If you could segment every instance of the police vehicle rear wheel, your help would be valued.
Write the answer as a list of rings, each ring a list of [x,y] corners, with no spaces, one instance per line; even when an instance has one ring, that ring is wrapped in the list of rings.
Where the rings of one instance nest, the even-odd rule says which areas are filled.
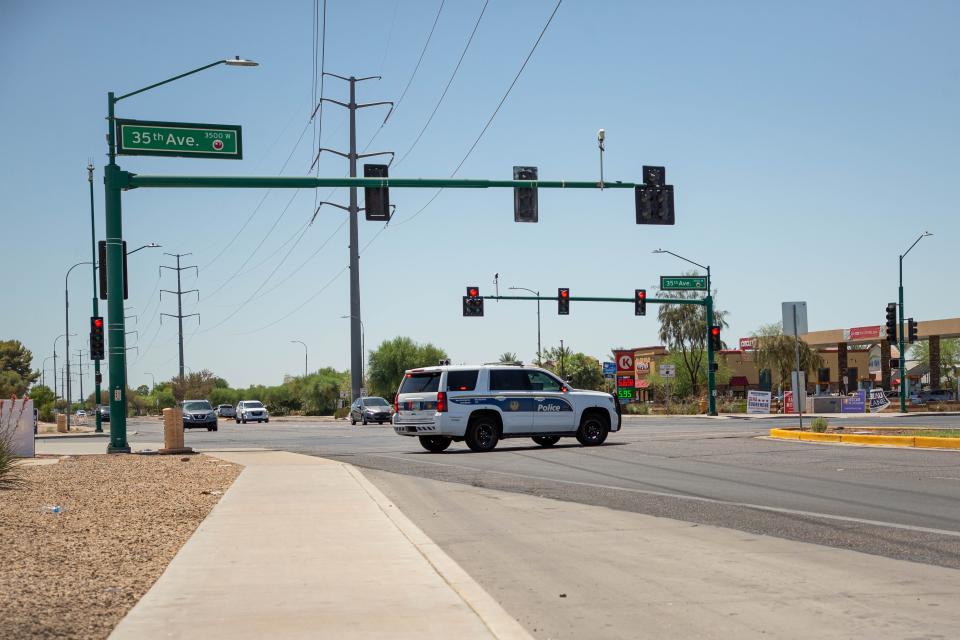
[[[419,440],[423,448],[433,453],[439,453],[447,449],[452,442],[452,438],[441,436],[420,436]]]
[[[533,436],[533,441],[539,445],[545,447],[549,447],[554,445],[560,440],[560,436]]]
[[[606,439],[609,429],[607,422],[601,414],[593,412],[586,415],[582,420],[576,436],[581,445],[586,446],[596,446],[602,444]]]
[[[465,442],[471,450],[478,452],[489,451],[495,448],[499,439],[497,426],[492,419],[485,416],[484,417],[474,418],[470,423],[467,428],[465,436]]]

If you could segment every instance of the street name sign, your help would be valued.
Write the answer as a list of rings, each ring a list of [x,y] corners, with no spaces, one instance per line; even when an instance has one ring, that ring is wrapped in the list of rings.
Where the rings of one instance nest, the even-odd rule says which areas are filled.
[[[186,123],[116,119],[117,153],[121,155],[144,155],[182,157],[242,159],[242,145],[241,126],[234,125]]]
[[[704,276],[660,276],[660,289],[665,291],[678,290],[707,290],[707,278]]]

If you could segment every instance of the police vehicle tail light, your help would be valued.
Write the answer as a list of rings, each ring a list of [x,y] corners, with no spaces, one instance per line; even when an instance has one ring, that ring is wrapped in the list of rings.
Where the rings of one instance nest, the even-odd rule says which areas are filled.
[[[400,410],[398,400],[399,396],[399,392],[398,391],[395,395],[394,403],[393,404],[395,413],[399,413]]]
[[[436,408],[437,412],[448,412],[448,407],[446,393],[444,392],[438,392],[437,395]]]

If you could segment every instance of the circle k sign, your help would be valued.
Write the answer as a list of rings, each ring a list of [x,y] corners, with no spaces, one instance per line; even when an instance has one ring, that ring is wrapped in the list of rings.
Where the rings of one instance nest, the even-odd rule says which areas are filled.
[[[620,371],[633,371],[634,362],[633,355],[629,352],[619,352],[616,354],[617,358],[617,369]]]

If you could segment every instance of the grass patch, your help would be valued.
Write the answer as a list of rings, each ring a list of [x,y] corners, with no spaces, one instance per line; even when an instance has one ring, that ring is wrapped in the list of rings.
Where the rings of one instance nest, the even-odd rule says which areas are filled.
[[[913,435],[923,437],[937,437],[956,438],[960,438],[960,429],[940,429],[938,430],[919,430],[911,433]]]

